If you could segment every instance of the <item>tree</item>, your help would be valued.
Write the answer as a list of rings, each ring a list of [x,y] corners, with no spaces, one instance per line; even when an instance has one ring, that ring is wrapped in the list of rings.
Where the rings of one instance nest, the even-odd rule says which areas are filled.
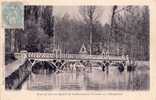
[[[97,22],[101,15],[101,13],[98,8],[97,6],[80,6],[79,11],[82,16],[84,21],[88,26],[90,37],[89,41],[90,39],[90,56],[92,53],[92,39],[93,41],[92,36],[95,31],[94,23],[95,24]]]
[[[25,24],[23,36],[26,36],[27,40],[24,44],[26,45],[25,49],[28,51],[35,52],[45,52],[45,49],[49,48],[49,53],[50,51],[50,47],[52,46],[48,44],[50,44],[50,40],[52,40],[53,34],[53,26],[54,22],[53,17],[53,7],[51,6],[25,6],[25,17],[24,24]]]
[[[116,12],[115,12],[117,8],[117,6],[116,5],[112,7],[112,11],[111,22],[111,23],[112,28],[114,23],[113,20],[114,22],[114,17]]]
[[[113,31],[115,34],[115,42],[119,43],[122,47],[122,45],[127,45],[121,48],[125,50],[125,54],[127,54],[133,58],[138,59],[143,59],[148,58],[149,54],[148,55],[149,49],[148,49],[149,44],[148,39],[149,41],[149,14],[148,7],[146,6],[125,6],[120,9],[117,9],[116,13],[114,14],[112,26]]]

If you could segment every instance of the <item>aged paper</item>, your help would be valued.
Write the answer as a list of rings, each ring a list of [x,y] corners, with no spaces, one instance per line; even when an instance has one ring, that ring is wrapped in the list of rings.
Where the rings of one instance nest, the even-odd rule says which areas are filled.
[[[154,43],[156,38],[155,33],[156,13],[155,15],[156,4],[156,0],[136,0],[132,1],[128,0],[123,0],[119,1],[113,0],[108,1],[92,0],[80,0],[74,1],[70,0],[66,1],[47,0],[41,1],[34,0],[30,1],[26,0],[25,1],[19,0],[2,0],[0,6],[1,13],[0,20],[0,27],[1,33],[0,37],[1,67],[1,72],[0,76],[1,84],[1,100],[28,99],[32,100],[36,99],[40,100],[45,99],[49,100],[56,99],[106,99],[110,100],[115,99],[126,99],[131,100],[140,99],[144,100],[148,99],[152,100],[156,100],[156,89],[155,58],[156,56]]]

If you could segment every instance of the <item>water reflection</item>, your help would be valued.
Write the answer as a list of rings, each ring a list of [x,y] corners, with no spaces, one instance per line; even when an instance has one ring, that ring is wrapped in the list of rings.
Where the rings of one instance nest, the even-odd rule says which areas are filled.
[[[59,73],[54,73],[46,75],[47,74],[34,74],[32,73],[27,82],[27,88],[31,90],[145,90],[149,89],[149,74],[148,76],[149,71],[147,70],[144,71],[138,70],[132,72],[128,72],[125,70],[122,72],[119,71],[117,67],[112,67],[112,65],[109,69],[103,72],[102,69],[103,68],[92,68],[92,72],[87,72],[83,71],[79,72],[66,72],[66,71]]]

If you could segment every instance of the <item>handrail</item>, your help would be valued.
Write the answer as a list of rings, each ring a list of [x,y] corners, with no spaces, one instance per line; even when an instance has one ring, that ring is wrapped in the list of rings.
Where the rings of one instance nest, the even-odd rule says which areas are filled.
[[[126,57],[120,56],[114,56],[110,55],[106,56],[100,55],[94,55],[80,54],[61,54],[57,55],[53,53],[41,53],[35,52],[37,53],[32,52],[28,52],[26,53],[27,57],[28,58],[43,59],[52,59],[56,58],[65,59],[83,59],[81,60],[85,59],[98,60],[102,59],[101,60],[108,59],[112,60],[110,59],[115,60],[126,60]],[[19,54],[23,54],[21,53],[14,53],[19,56]]]

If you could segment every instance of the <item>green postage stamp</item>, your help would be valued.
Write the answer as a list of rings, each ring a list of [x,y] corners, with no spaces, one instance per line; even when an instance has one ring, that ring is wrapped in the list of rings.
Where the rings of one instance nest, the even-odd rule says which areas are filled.
[[[24,6],[22,2],[2,2],[2,21],[3,25],[1,25],[5,28],[24,28]]]

